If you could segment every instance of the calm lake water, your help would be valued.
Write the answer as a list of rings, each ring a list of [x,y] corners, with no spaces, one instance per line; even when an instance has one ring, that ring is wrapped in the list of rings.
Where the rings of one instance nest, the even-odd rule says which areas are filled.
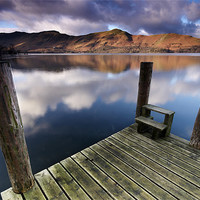
[[[91,55],[31,55],[10,60],[13,70],[13,75],[25,130],[25,134],[32,165],[33,173],[36,173],[112,134],[134,123],[137,95],[140,62],[149,61],[154,62],[154,68],[149,103],[156,105],[175,111],[175,115],[171,132],[176,135],[189,140],[191,135],[194,123],[200,104],[200,54],[180,54],[149,55],[141,54],[131,55],[127,54],[121,55]],[[0,151],[0,191],[7,189],[10,185],[2,153]],[[158,121],[164,120],[162,116],[153,114]]]

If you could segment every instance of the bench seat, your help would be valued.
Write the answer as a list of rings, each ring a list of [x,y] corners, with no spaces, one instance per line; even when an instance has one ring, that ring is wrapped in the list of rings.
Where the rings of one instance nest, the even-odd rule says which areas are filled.
[[[137,129],[138,133],[141,133],[146,131],[149,130],[153,131],[152,137],[153,139],[157,139],[159,137],[165,137],[169,136],[171,129],[173,118],[175,112],[153,105],[149,104],[145,105],[143,105],[141,111],[141,116],[135,118],[136,123],[138,123],[138,127]],[[159,113],[166,115],[165,116],[163,123],[160,123],[156,121],[154,121],[152,116],[151,115],[151,111],[153,111]],[[152,129],[149,129],[150,128]]]
[[[171,111],[157,106],[149,104],[146,105],[145,106],[144,104],[143,109],[145,109],[153,111],[163,114],[167,115],[171,115],[175,113],[174,111]]]
[[[144,116],[140,116],[136,118],[135,117],[135,121],[138,123],[142,123],[152,127],[158,130],[162,131],[166,129],[167,127],[168,126],[162,123],[157,122],[149,118],[143,117]]]

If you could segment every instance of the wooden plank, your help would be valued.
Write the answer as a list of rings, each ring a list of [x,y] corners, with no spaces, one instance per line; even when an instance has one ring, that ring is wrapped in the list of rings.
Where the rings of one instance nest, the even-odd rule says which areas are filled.
[[[175,135],[171,133],[169,137],[166,138],[170,138],[174,141],[177,141],[181,143],[185,144],[189,146],[189,141],[185,139]],[[195,148],[189,147],[192,149],[193,149]],[[196,150],[200,152],[200,151],[196,149],[194,150]]]
[[[147,146],[149,147],[147,148],[155,153],[160,154],[161,154],[162,151],[162,155],[160,155],[166,159],[168,159],[170,155],[170,161],[170,162],[174,163],[185,170],[190,172],[199,177],[200,177],[200,167],[199,163],[192,159],[179,153],[176,151],[160,143],[161,140],[157,140],[155,141],[140,134],[136,133],[132,134],[134,132],[130,132],[130,130],[125,129],[120,132],[122,132],[126,133],[134,139],[138,138],[142,144],[142,145]]]
[[[105,189],[113,198],[118,199],[125,199],[129,200],[134,199],[114,181],[107,175],[97,167],[86,157],[82,154],[80,153],[78,153],[72,156],[72,158],[91,176],[99,183],[99,185],[103,186]]]
[[[25,198],[25,199],[30,200],[46,200],[46,199],[43,194],[36,181],[33,187],[34,188],[32,188],[25,193],[23,193],[23,194]]]
[[[188,149],[192,152],[196,154],[200,154],[200,150],[196,149],[192,148],[194,147],[189,146],[189,141],[180,137],[177,136],[171,133],[169,137],[165,137],[164,139],[169,140],[171,142],[175,144],[177,144],[177,146],[182,146],[183,149]],[[131,129],[135,134],[135,130],[137,134],[137,128],[138,124],[137,123],[133,123],[135,124],[131,124],[128,128],[127,126],[124,130],[130,130],[131,127]]]
[[[142,134],[137,133],[135,130],[129,128],[121,131],[122,135],[124,134],[129,136],[133,139],[138,140],[145,146],[145,144],[148,148],[156,153],[157,152],[162,151],[162,156],[166,158],[164,159],[169,159],[165,156],[170,156],[170,161],[178,165],[191,173],[200,177],[200,169],[199,162],[192,158],[185,155],[170,147],[165,140],[161,139],[155,141],[151,139],[150,138],[150,134],[146,133]],[[166,145],[160,144],[163,143],[164,143],[165,141]]]
[[[183,148],[173,144],[173,143],[170,142],[164,139],[161,139],[157,141],[159,143],[168,147],[169,147],[174,150],[177,151],[175,155],[176,157],[181,158],[179,157],[187,159],[187,162],[192,165],[200,169],[200,163],[198,159],[199,157],[200,159],[200,155],[195,154],[197,153],[192,153],[192,152],[186,149],[183,149]]]
[[[185,163],[194,167],[195,169],[198,168],[198,175],[200,172],[200,160],[199,162],[200,157],[198,154],[191,152],[180,147],[166,140],[167,137],[163,139],[164,138],[161,138],[155,141],[151,139],[151,134],[147,133],[140,134],[136,131],[131,128],[127,128],[129,129],[124,129],[127,133],[132,134],[133,134],[133,132],[132,132],[133,130],[135,135],[133,136],[141,139],[141,138],[152,145],[163,150],[168,154],[172,155],[174,157],[172,158],[177,158],[177,160],[179,160]],[[187,152],[188,154],[185,153]],[[190,168],[189,166],[188,169]]]
[[[194,148],[189,145],[189,141],[179,137],[171,133],[169,137],[162,138],[165,140],[177,146],[182,148],[183,151],[181,152],[184,153],[186,155],[191,155],[190,157],[195,159],[196,161],[200,161],[200,150]],[[132,131],[137,131],[137,125],[136,123],[131,125],[128,127],[124,129],[130,131],[129,127],[130,128],[134,130]],[[189,154],[185,152],[186,150],[189,151]],[[151,134],[148,135],[151,136]]]
[[[173,150],[181,155],[182,155],[194,160],[196,162],[200,162],[200,154],[198,154],[194,152],[190,151],[192,150],[186,150],[188,149],[184,148],[176,143],[170,141],[169,138],[171,137],[166,137],[162,138],[159,138],[159,140],[155,141],[159,143],[161,141],[162,144],[169,148],[173,149]],[[146,137],[151,138],[151,134],[146,132],[141,134]]]
[[[102,170],[107,174],[121,186],[129,193],[134,197],[137,199],[142,200],[148,200],[155,199],[155,198],[138,185],[132,180],[130,179],[126,176],[119,170],[115,168],[116,167],[109,162],[108,162],[92,150],[89,148],[82,150],[82,153],[86,156]],[[92,149],[94,146],[93,144]]]
[[[105,199],[107,200],[112,199],[104,189],[99,185],[79,166],[70,158],[68,158],[62,161],[61,162],[61,163],[65,168],[73,177],[84,189],[88,194],[91,198],[96,199]]]
[[[86,200],[90,199],[89,197],[84,191],[77,183],[67,172],[59,163],[58,163],[48,168],[51,173],[56,180],[62,188],[67,194],[70,198],[71,199],[82,199]]]
[[[172,134],[169,135],[171,136],[164,138],[164,139],[169,142],[173,143],[173,144],[178,146],[181,147],[181,148],[186,150],[192,153],[193,153],[198,157],[200,157],[200,150],[194,148],[189,145],[189,141],[185,140],[185,141],[187,142],[181,141],[185,139],[183,139],[181,138]],[[199,161],[200,161],[200,159],[196,159]]]
[[[35,175],[37,181],[35,186],[30,190],[22,195],[14,193],[11,188],[1,193],[3,200],[18,200],[29,199],[40,200],[51,199],[49,200],[57,199],[61,200],[66,199],[136,199],[140,200],[151,199],[177,199],[191,200],[200,199],[200,169],[199,160],[200,156],[199,152],[190,148],[187,143],[181,141],[176,138],[170,137],[154,141],[137,133],[135,124],[130,127],[125,129],[86,149],[61,162],[56,164],[45,170]]]
[[[127,127],[122,130],[127,129],[129,129],[130,128],[134,130],[138,130],[137,129],[138,124],[137,123],[133,123],[135,124],[132,124],[128,127]]]
[[[161,131],[162,131],[167,128],[167,125],[157,122],[151,119],[146,117],[141,116],[136,118],[135,119],[136,122],[140,122],[155,128]]]
[[[36,174],[35,177],[43,191],[48,199],[56,199],[56,198],[60,200],[64,200],[68,199],[68,198],[60,188],[59,186],[48,171],[46,169]]]
[[[161,165],[175,173],[189,181],[198,186],[200,186],[200,178],[199,178],[192,174],[184,170],[175,164],[171,163],[170,161],[170,157],[167,159],[162,158],[162,152],[161,150],[159,155],[158,155],[153,152],[149,150],[149,145],[145,143],[141,140],[133,137],[127,134],[125,133],[127,132],[120,132],[117,134],[112,135],[117,138],[119,134],[123,137],[118,139],[123,141],[127,138],[126,142],[130,141],[129,145],[130,145],[131,148],[133,148],[151,159],[155,162]]]
[[[20,195],[22,194],[17,194],[13,192],[12,188],[10,188],[2,192],[1,193],[2,199],[5,200],[23,200],[22,196]]]
[[[145,188],[151,192],[155,196],[159,199],[176,199],[172,196],[175,196],[181,199],[186,199],[190,200],[192,199],[196,199],[189,194],[185,191],[158,174],[158,173],[145,166],[136,160],[131,157],[127,154],[123,152],[118,148],[117,148],[111,144],[110,144],[105,141],[103,141],[99,142],[99,144],[111,153],[122,161],[126,163],[130,166],[131,166],[132,170],[138,171],[140,176],[136,177],[133,179],[139,182],[141,180],[141,183],[140,183],[143,188]],[[126,168],[124,172],[132,176],[131,171],[131,170]],[[146,179],[144,184],[141,179],[142,179],[143,176],[147,177],[147,181]],[[121,164],[118,166],[121,167]]]
[[[119,141],[116,137],[110,137],[105,140],[114,146],[111,148],[118,148],[122,151],[126,152],[128,155],[137,160],[144,165],[149,168],[155,171],[155,173],[157,173],[161,175],[166,179],[167,179],[171,182],[179,186],[185,190],[186,192],[191,194],[197,198],[199,198],[200,196],[200,188],[191,183],[184,179],[167,169],[155,162],[149,158],[134,150],[137,149],[137,145],[135,144],[134,143],[135,148],[131,148],[130,145],[129,147],[130,141],[125,138],[119,136]],[[142,168],[138,168],[141,169],[142,171]]]
[[[150,110],[161,113],[162,114],[166,114],[170,115],[176,112],[172,111],[171,111],[157,106],[149,104],[146,105],[143,106],[143,107],[149,110]]]
[[[173,149],[173,150],[178,152],[180,156],[180,157],[185,156],[189,157],[189,159],[192,159],[196,162],[194,163],[199,162],[199,164],[196,165],[198,166],[200,164],[200,151],[194,151],[198,149],[195,149],[190,146],[189,145],[189,140],[188,143],[182,142],[182,137],[180,141],[177,141],[177,139],[172,138],[170,134],[170,137],[167,137],[161,138],[155,142],[159,142],[161,143],[167,147]],[[146,132],[141,134],[146,137],[151,138],[151,134]]]

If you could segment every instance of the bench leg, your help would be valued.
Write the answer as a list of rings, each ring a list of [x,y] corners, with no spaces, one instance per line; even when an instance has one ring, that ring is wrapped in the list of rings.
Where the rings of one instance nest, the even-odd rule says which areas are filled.
[[[142,107],[142,116],[146,117],[150,117],[151,113],[151,110],[146,109]]]
[[[138,123],[137,132],[140,133],[148,132],[153,129],[147,125],[143,123]]]
[[[153,129],[152,139],[158,139],[160,134],[160,131],[154,128]]]
[[[138,133],[142,133],[143,132],[142,129],[142,125],[143,127],[142,123],[138,123],[137,131]]]
[[[160,135],[160,137],[164,138],[169,135],[166,135],[167,129],[166,129],[162,131]]]
[[[170,115],[171,116],[167,115],[165,116],[164,125],[165,123],[168,127],[165,133],[165,137],[169,136],[170,134],[172,124],[173,120],[174,114]]]

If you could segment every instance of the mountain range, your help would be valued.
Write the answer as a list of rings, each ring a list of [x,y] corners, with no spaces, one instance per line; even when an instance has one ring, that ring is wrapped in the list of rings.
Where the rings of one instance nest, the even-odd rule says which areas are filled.
[[[17,32],[9,33],[0,33],[0,46],[8,47],[12,45],[15,49],[22,52],[37,53],[200,53],[200,38],[195,38],[191,36],[172,33],[167,34],[149,35],[151,36],[139,35],[132,35],[127,32],[123,31],[119,29],[114,29],[109,31],[93,33],[85,35],[75,36],[71,36],[66,34],[62,34],[56,31],[47,31],[36,33]]]

